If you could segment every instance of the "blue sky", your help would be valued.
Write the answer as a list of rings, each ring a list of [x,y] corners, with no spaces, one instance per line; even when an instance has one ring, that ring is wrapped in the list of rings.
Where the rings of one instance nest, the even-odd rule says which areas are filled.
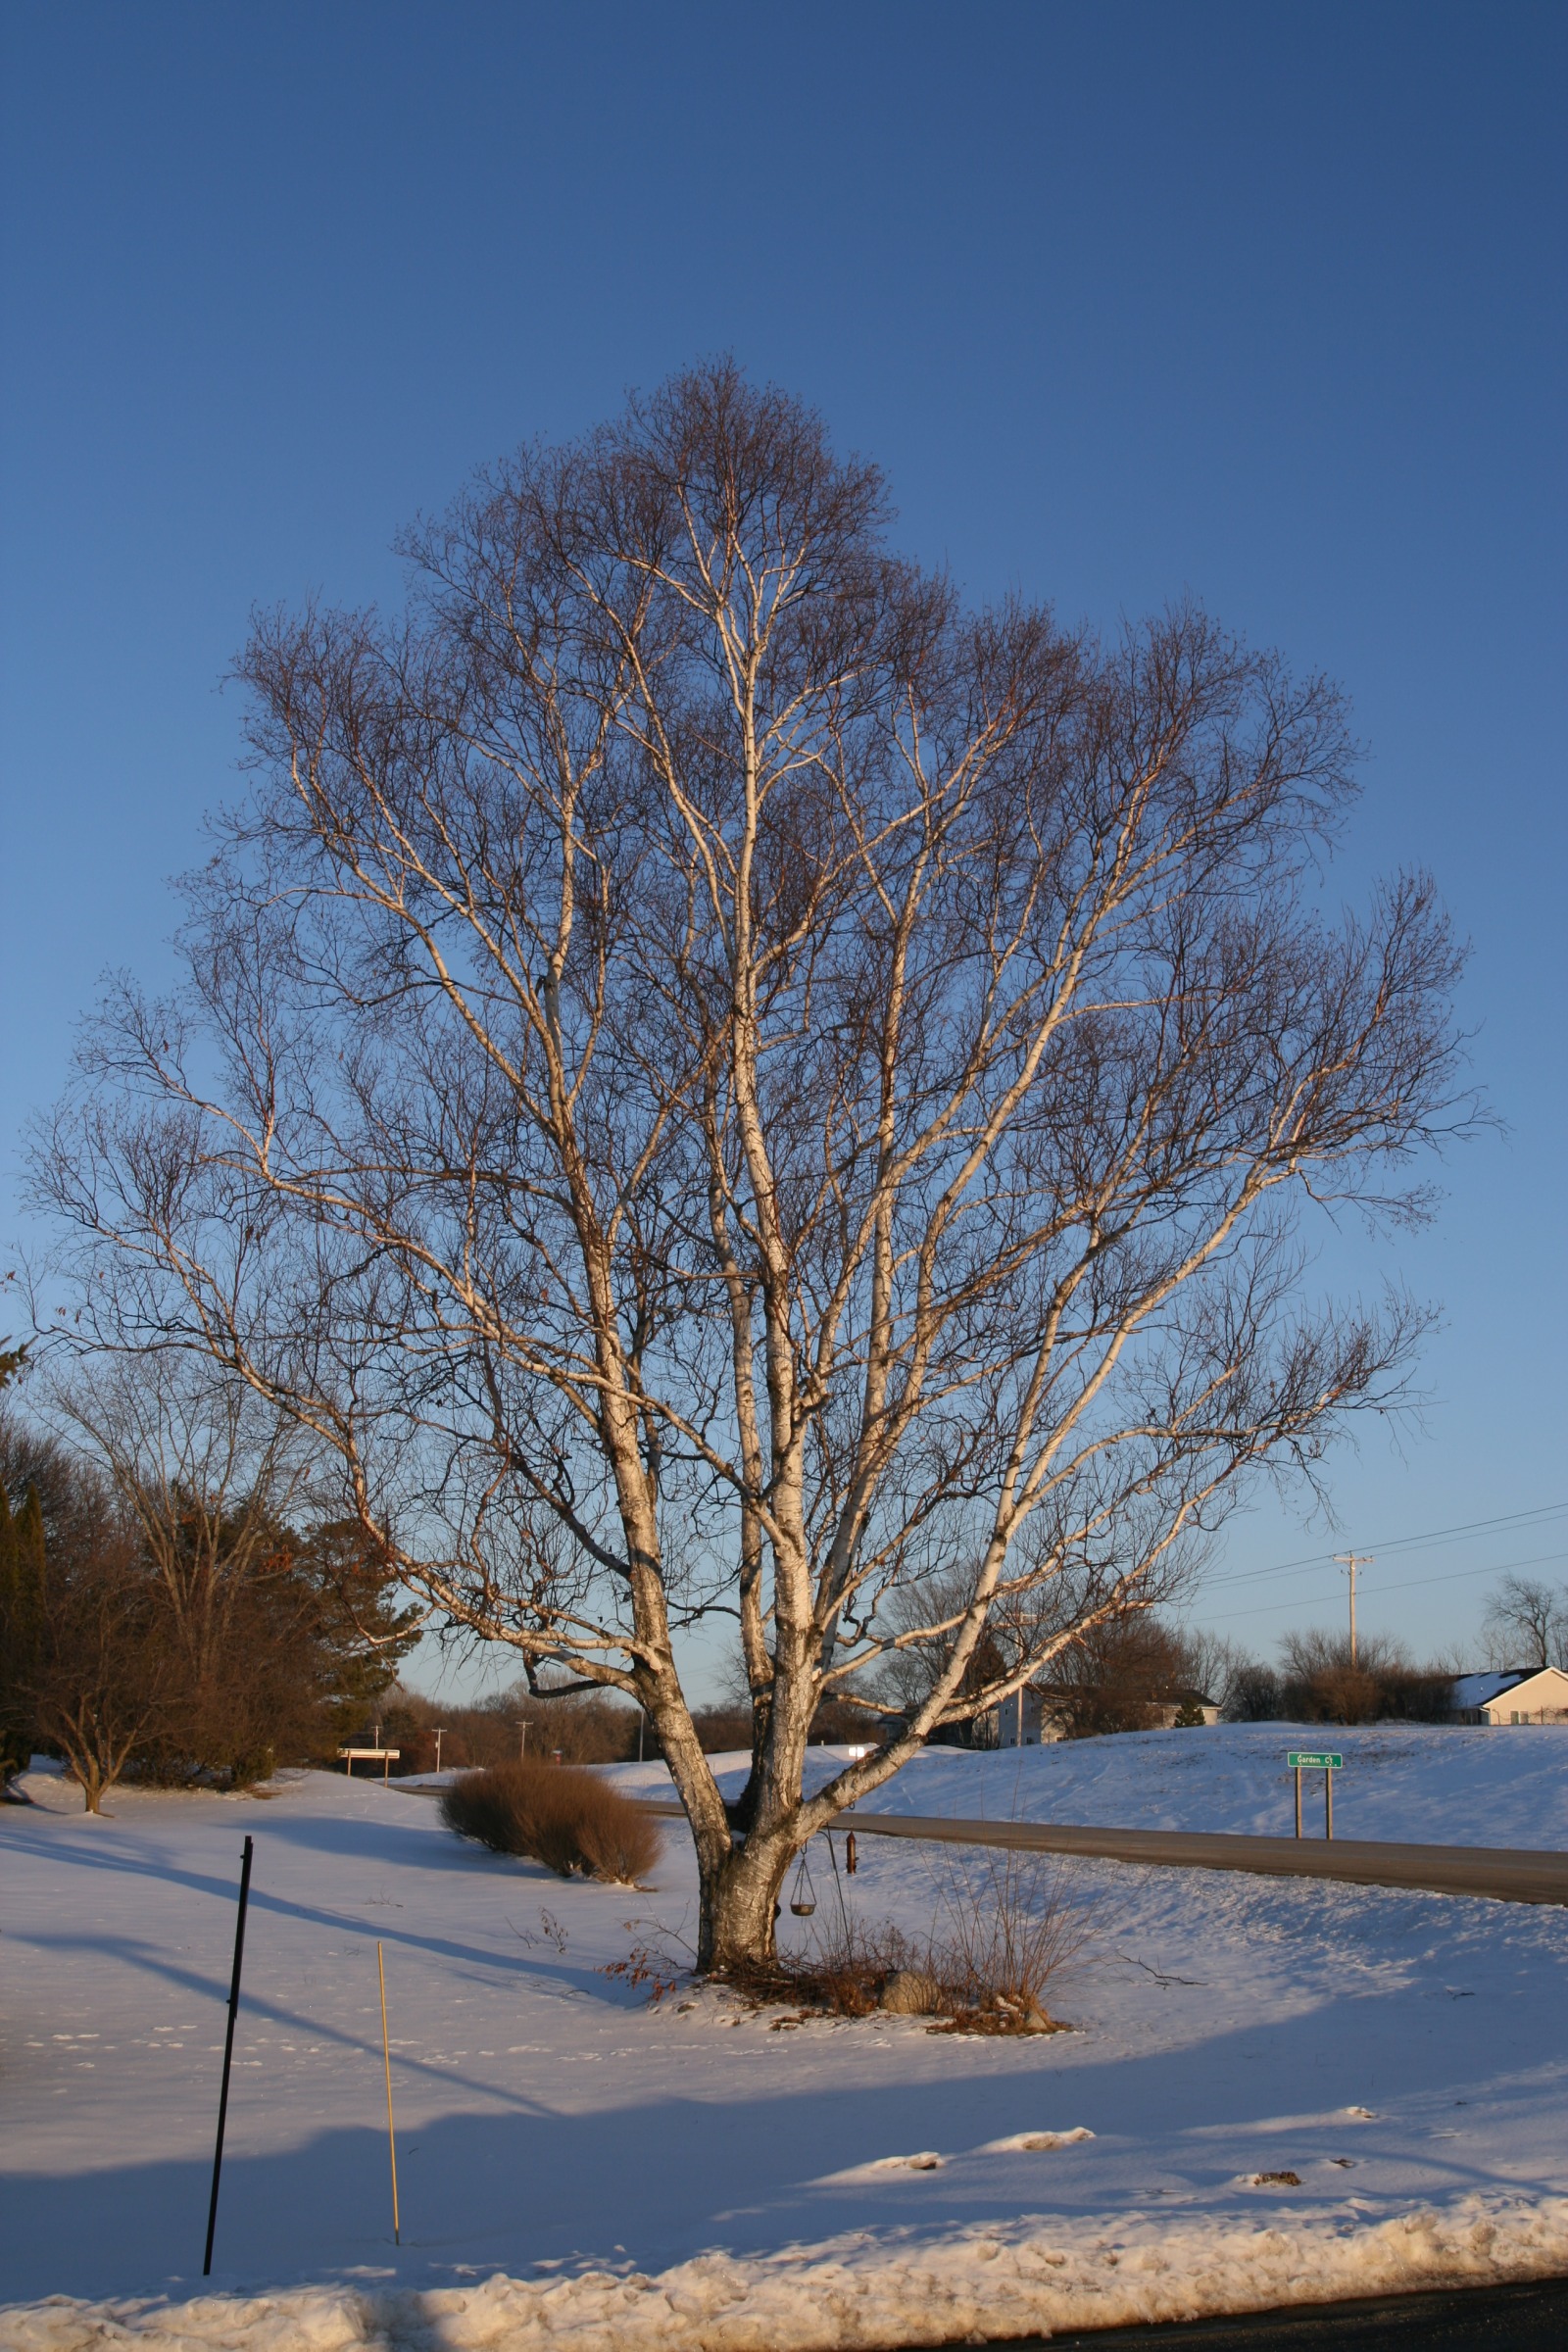
[[[1568,1498],[1562,1444],[1564,165],[1568,17],[1559,7],[1272,5],[647,6],[114,5],[78,1],[3,18],[4,868],[0,1140],[9,1183],[23,1121],[61,1085],[74,1027],[106,964],[166,971],[170,876],[198,854],[200,814],[231,791],[239,710],[218,684],[258,602],[397,597],[396,529],[523,435],[572,433],[682,362],[724,348],[806,397],[890,471],[903,542],[985,597],[1014,586],[1107,625],[1190,589],[1229,622],[1348,685],[1367,748],[1364,800],[1332,882],[1350,897],[1396,861],[1431,864],[1475,954],[1463,1007],[1479,1075],[1510,1131],[1457,1155],[1439,1226],[1378,1254],[1446,1311],[1424,1367],[1431,1407],[1397,1451],[1378,1433],[1333,1467],[1338,1530],[1265,1502],[1233,1526],[1202,1617],[1263,1646],[1289,1624],[1339,1621],[1341,1579],[1320,1558],[1349,1543],[1384,1554],[1363,1581],[1362,1618],[1424,1646],[1466,1640],[1496,1563],[1562,1577],[1568,1518],[1491,1523]],[[1389,1550],[1390,1542],[1460,1527],[1458,1541]]]

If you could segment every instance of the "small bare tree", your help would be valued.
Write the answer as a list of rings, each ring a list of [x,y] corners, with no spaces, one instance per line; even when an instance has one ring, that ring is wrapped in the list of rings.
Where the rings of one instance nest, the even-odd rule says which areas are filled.
[[[1424,879],[1395,881],[1362,919],[1314,912],[1308,858],[1348,803],[1351,754],[1339,696],[1182,608],[1106,645],[1018,601],[972,614],[948,583],[888,553],[876,468],[835,456],[817,418],[723,364],[683,376],[572,447],[524,450],[407,542],[416,592],[405,619],[313,611],[262,618],[240,668],[253,694],[256,788],[190,887],[186,989],[167,1004],[117,991],[34,1163],[41,1200],[77,1236],[83,1330],[209,1350],[335,1455],[366,1535],[438,1615],[574,1684],[614,1688],[647,1709],[691,1821],[701,1877],[701,1965],[764,1958],[789,1860],[834,1810],[885,1782],[940,1724],[995,1709],[1080,1629],[1027,1597],[1078,1577],[1112,1611],[1168,1569],[1258,1469],[1308,1474],[1348,1412],[1389,1403],[1423,1319],[1410,1305],[1307,1309],[1292,1222],[1302,1205],[1354,1203],[1387,1222],[1422,1211],[1410,1158],[1454,1119],[1453,946]],[[732,1814],[704,1758],[675,1664],[675,1636],[713,1609],[738,1618],[755,1727],[752,1786]],[[867,1685],[892,1648],[926,1645],[941,1665],[878,1749],[803,1801],[807,1732],[822,1695]],[[900,1591],[962,1565],[963,1594],[932,1618],[894,1614]]]
[[[1528,1666],[1539,1668],[1568,1664],[1568,1589],[1510,1573],[1501,1580],[1489,1599],[1483,1620],[1483,1632],[1491,1663],[1501,1669]]]
[[[147,1583],[132,1560],[126,1532],[110,1526],[90,1548],[53,1563],[47,1580],[43,1634],[32,1681],[34,1719],[39,1733],[60,1750],[83,1792],[85,1810],[95,1815],[160,1716],[172,1677],[168,1653],[161,1643]]]
[[[309,1455],[297,1423],[243,1382],[188,1348],[58,1354],[31,1403],[111,1488],[139,1535],[147,1566],[162,1589],[161,1624],[181,1654],[186,1681],[197,1689],[213,1679],[227,1636],[231,1599],[262,1574],[281,1522],[304,1493]]]

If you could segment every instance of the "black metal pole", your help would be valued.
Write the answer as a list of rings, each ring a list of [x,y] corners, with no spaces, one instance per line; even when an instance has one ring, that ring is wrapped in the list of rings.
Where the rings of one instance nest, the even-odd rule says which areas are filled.
[[[245,1929],[253,1855],[253,1838],[248,1835],[244,1838],[242,1866],[217,2134],[203,2270],[203,2277],[211,2275],[233,2045],[239,1995]]]
[[[845,1941],[847,1956],[852,1942],[843,1886],[831,1828],[825,1832],[830,1857],[834,1871],[835,1886],[841,1917],[841,1929]],[[853,1831],[849,1835],[853,1842]]]

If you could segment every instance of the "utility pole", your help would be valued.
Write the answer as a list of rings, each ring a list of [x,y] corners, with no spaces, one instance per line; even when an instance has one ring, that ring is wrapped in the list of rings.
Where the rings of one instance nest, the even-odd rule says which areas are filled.
[[[526,1739],[528,1727],[528,1719],[515,1719],[520,1733],[519,1761],[525,1761],[526,1755]]]
[[[1349,1629],[1350,1663],[1353,1671],[1357,1664],[1357,1642],[1355,1605],[1355,1578],[1358,1567],[1373,1564],[1375,1555],[1357,1555],[1352,1551],[1347,1554],[1334,1556],[1348,1576]]]
[[[441,1768],[441,1743],[445,1727],[433,1727],[435,1741],[435,1769],[438,1775]]]

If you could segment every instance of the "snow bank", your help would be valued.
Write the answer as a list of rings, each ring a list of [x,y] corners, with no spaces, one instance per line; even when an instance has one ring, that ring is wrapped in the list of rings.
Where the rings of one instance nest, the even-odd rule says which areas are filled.
[[[1340,1838],[1555,1850],[1568,1849],[1568,1726],[1487,1728],[1396,1724],[1347,1728],[1270,1724],[1132,1733],[1047,1745],[981,1752],[929,1748],[867,1800],[862,1810],[962,1817],[1018,1818],[1084,1826],[1290,1836],[1294,1827],[1294,1778],[1284,1759],[1291,1748],[1331,1746],[1346,1759],[1335,1786],[1335,1829]],[[662,1762],[616,1768],[627,1787],[667,1794],[669,1781]],[[823,1785],[850,1751],[825,1747],[809,1751],[808,1786]],[[1308,1834],[1322,1826],[1321,1775],[1309,1776],[1305,1793]],[[715,1757],[726,1792],[744,1781],[749,1757]]]
[[[653,2352],[677,2339],[688,2352],[853,2352],[895,2344],[923,2345],[1193,2318],[1307,2302],[1557,2275],[1568,2268],[1568,2199],[1501,2207],[1474,2197],[1364,2227],[1349,2212],[1259,2213],[1255,2228],[1202,2226],[1168,2232],[1142,2216],[1107,2218],[1091,2235],[1038,2223],[903,2244],[848,2238],[746,2260],[711,2251],[653,2276],[600,2269],[528,2281],[498,2275],[472,2286],[417,2291],[343,2285],[247,2297],[211,2295],[179,2303],[96,2303],[60,2298],[0,2313],[6,2352]]]

